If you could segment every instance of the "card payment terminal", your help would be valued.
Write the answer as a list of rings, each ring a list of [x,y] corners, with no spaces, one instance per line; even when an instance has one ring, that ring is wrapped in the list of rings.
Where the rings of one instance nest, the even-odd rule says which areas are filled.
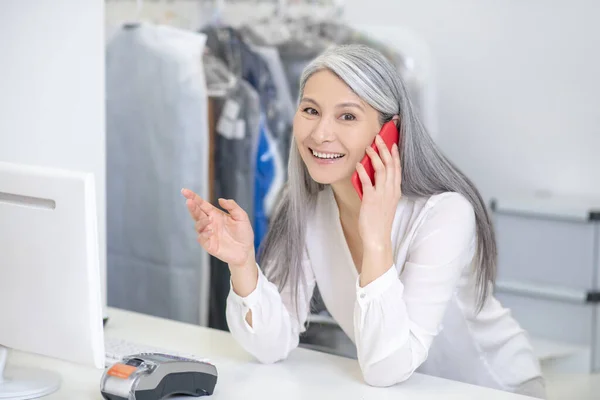
[[[103,375],[101,383],[101,392],[104,399],[109,400],[161,400],[173,395],[188,395],[195,397],[213,394],[217,379],[217,371],[215,366],[209,363],[171,355],[158,353],[145,353],[126,356],[119,362],[114,364],[106,369]]]

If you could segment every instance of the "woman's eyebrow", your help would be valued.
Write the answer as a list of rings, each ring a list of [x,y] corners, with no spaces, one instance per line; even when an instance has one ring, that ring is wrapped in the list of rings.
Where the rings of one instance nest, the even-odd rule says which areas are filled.
[[[365,111],[363,107],[360,104],[351,102],[345,102],[337,105],[336,108],[352,107],[357,108],[364,112]]]
[[[357,108],[364,112],[365,110],[363,106],[358,103],[350,102],[345,102],[336,105],[336,108],[340,108],[351,107]],[[319,106],[318,102],[311,98],[307,97],[303,97],[300,102],[305,102],[315,104],[313,105]]]
[[[303,97],[301,100],[301,102],[306,102],[311,103],[317,106],[318,106],[318,104],[314,99],[307,97]]]

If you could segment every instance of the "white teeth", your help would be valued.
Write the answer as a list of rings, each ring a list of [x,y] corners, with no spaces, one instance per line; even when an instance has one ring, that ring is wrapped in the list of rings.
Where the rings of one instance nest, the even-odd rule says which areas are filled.
[[[343,156],[343,154],[335,153],[336,154],[328,153],[320,153],[315,151],[311,149],[314,156],[324,159],[334,159],[339,158]]]

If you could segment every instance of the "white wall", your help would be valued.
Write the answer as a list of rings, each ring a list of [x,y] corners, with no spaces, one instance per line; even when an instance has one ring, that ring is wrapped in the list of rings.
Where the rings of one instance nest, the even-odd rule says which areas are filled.
[[[346,0],[345,18],[354,23],[400,26],[413,30],[428,43],[435,63],[437,122],[437,139],[445,153],[475,181],[485,197],[504,193],[509,190],[528,190],[545,189],[557,192],[600,194],[600,2],[593,0],[552,1],[542,0],[368,0]]]
[[[104,276],[106,271],[105,130],[104,65],[104,2],[100,0],[1,0],[0,5],[0,161],[4,161],[65,168],[93,172],[96,178],[101,267]]]

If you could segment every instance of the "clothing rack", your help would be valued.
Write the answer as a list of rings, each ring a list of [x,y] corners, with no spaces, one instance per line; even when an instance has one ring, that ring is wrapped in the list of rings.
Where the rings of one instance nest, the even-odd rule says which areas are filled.
[[[235,15],[235,8],[238,7],[242,11],[244,6],[253,8],[251,13],[241,12],[244,17],[239,23],[247,22],[247,15],[257,16],[259,20],[264,18],[273,17],[279,18],[292,17],[305,17],[318,15],[325,19],[335,18],[336,19],[340,18],[343,14],[345,0],[200,0],[206,3],[216,5],[215,14],[222,14],[230,12]],[[260,9],[261,6],[274,7],[269,10]],[[239,25],[235,21],[231,21],[235,25]],[[265,14],[264,17],[260,14]]]
[[[105,20],[109,26],[119,26],[124,22],[145,20],[153,23],[174,26],[185,29],[196,30],[200,26],[210,22],[221,21],[233,26],[238,26],[248,23],[249,15],[255,20],[263,20],[271,18],[300,17],[316,17],[323,19],[339,19],[343,14],[345,0],[105,0]]]

